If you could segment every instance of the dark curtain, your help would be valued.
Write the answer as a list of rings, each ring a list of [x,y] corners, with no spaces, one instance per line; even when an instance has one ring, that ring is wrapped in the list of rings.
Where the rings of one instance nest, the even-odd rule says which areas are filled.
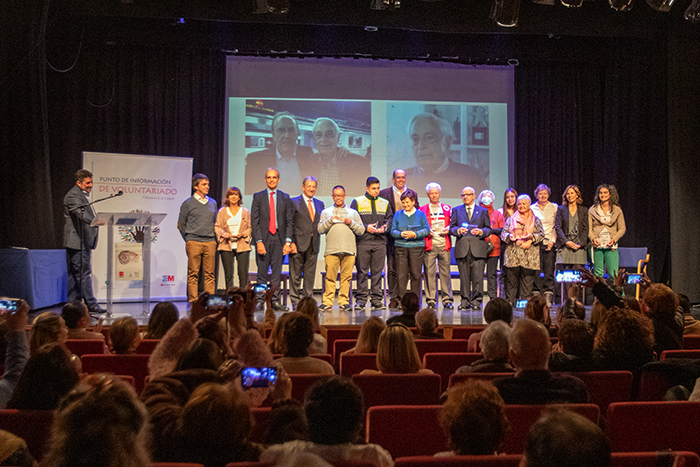
[[[669,240],[670,228],[667,137],[666,59],[654,43],[643,44],[611,40],[607,59],[596,62],[577,62],[571,59],[553,62],[544,60],[523,62],[516,68],[516,139],[514,188],[533,197],[535,186],[544,182],[552,188],[553,202],[561,203],[561,194],[567,185],[576,184],[581,187],[585,206],[592,205],[596,187],[602,183],[614,184],[618,191],[628,231],[620,242],[620,246],[647,246],[651,255],[649,273],[652,280],[666,282],[669,278]]]
[[[147,154],[190,157],[194,160],[193,170],[210,176],[212,196],[218,198],[221,192],[224,113],[225,57],[219,50],[141,45],[120,45],[85,34],[85,26],[75,22],[59,25],[55,18],[46,28],[47,6],[49,1],[7,2],[2,8],[4,28],[0,48],[1,69],[0,128],[0,151],[7,183],[0,184],[3,200],[0,247],[62,248],[63,197],[74,183],[74,172],[81,167],[83,151]]]

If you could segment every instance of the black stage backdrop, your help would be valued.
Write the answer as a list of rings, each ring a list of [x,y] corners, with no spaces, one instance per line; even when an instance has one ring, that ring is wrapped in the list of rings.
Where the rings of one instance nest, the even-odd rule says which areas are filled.
[[[290,41],[289,50],[297,50],[295,41],[311,41],[314,36],[301,26],[277,25],[279,33],[270,39],[259,25],[246,28],[240,23],[230,37],[215,31],[156,35],[151,29],[97,20],[44,9],[48,2],[12,0],[0,5],[0,149],[3,171],[0,247],[60,248],[62,240],[62,198],[73,183],[73,173],[80,167],[82,150],[193,157],[195,172],[207,173],[212,183],[211,194],[218,198],[223,189],[224,51],[242,43],[251,49],[278,46],[272,40]],[[326,55],[381,52],[384,57],[424,56],[427,50],[476,57],[483,64],[489,59],[517,58],[515,97],[516,104],[515,157],[511,181],[518,191],[531,194],[538,183],[550,184],[554,201],[560,201],[562,190],[571,183],[581,184],[586,205],[592,203],[594,187],[603,182],[617,185],[628,228],[621,246],[648,246],[652,257],[649,273],[654,281],[670,282],[670,225],[669,147],[678,153],[675,166],[688,180],[693,140],[697,143],[697,100],[688,108],[680,100],[697,85],[697,75],[668,47],[667,37],[549,37],[545,35],[489,36],[387,31],[387,36],[374,35],[371,41],[335,41],[334,49],[324,48],[325,34],[318,34],[316,53]],[[691,225],[679,219],[672,229],[697,233],[698,217],[694,216]],[[692,300],[700,299],[698,280],[683,282]],[[673,104],[668,100],[669,80],[675,83]],[[693,57],[700,48],[695,40],[686,56]],[[351,33],[338,26],[336,37]],[[685,130],[688,118],[695,126]],[[671,147],[667,135],[676,135]]]

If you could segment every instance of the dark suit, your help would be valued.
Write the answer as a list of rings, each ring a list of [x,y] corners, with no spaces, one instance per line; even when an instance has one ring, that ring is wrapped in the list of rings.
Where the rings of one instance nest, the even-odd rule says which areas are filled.
[[[277,230],[274,235],[269,232],[269,222],[270,214],[268,189],[254,193],[251,211],[252,237],[255,245],[260,241],[265,245],[266,255],[259,255],[256,250],[257,276],[257,284],[263,284],[272,283],[275,287],[273,302],[279,304],[279,297],[283,259],[283,247],[287,239],[292,239],[293,235],[294,208],[289,195],[279,190],[275,190],[276,204],[276,224]],[[268,268],[271,268],[271,276],[268,276]]]
[[[390,298],[393,299],[398,300],[398,282],[395,264],[395,240],[391,235],[387,235],[387,244],[386,248],[387,262],[387,278]],[[389,203],[393,213],[403,209],[399,203],[398,207],[395,202],[393,190],[393,184],[379,192],[379,197],[386,199]],[[417,201],[414,208],[418,209],[421,205]]]
[[[313,197],[314,219],[310,217],[308,208],[303,195],[291,199],[294,210],[294,217],[293,242],[296,246],[298,253],[289,255],[290,282],[290,294],[292,302],[295,308],[300,298],[313,295],[313,291],[319,246],[318,225],[321,213],[325,207],[324,203]],[[300,288],[303,273],[304,287],[300,297]]]
[[[64,198],[64,240],[63,245],[67,252],[68,282],[67,301],[84,300],[90,311],[98,305],[93,293],[91,275],[91,251],[96,248],[98,237],[98,226],[90,226],[95,216],[95,212],[92,206],[77,209],[69,213],[70,209],[89,202],[88,198],[78,186],[74,185]],[[81,229],[82,231],[82,244],[81,241]]]
[[[278,162],[276,148],[274,145],[272,147],[251,153],[246,157],[245,178],[245,194],[253,194],[256,187],[260,186],[261,181],[263,181],[266,171],[270,167],[278,167]],[[313,151],[311,147],[297,145],[295,155],[299,169],[301,180],[307,175],[312,174],[311,170],[313,162],[311,158]],[[287,174],[281,171],[279,180],[283,180]]]
[[[462,307],[473,306],[480,306],[482,301],[484,265],[484,261],[487,256],[487,246],[484,239],[490,235],[490,219],[488,210],[473,203],[471,219],[467,214],[466,205],[461,205],[453,208],[451,213],[450,232],[456,239],[453,248],[460,275],[460,285],[461,303]],[[458,229],[469,224],[468,230],[476,228],[483,230],[481,235],[475,236],[470,233],[462,235],[458,234]]]
[[[568,210],[568,206],[563,204],[558,206],[555,221],[555,229],[557,236],[556,245],[556,249],[564,248],[567,241],[567,234],[569,230],[569,222],[570,216]],[[589,231],[588,222],[588,209],[581,205],[577,205],[578,227],[578,239],[574,242],[580,245],[585,251],[588,241],[588,235]]]

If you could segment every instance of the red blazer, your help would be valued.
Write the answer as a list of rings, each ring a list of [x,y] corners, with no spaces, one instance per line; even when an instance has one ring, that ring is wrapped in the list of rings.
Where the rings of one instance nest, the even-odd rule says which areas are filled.
[[[449,229],[451,217],[451,206],[445,204],[439,203],[442,209],[445,217],[445,227]],[[429,225],[430,223],[431,216],[430,209],[430,203],[427,203],[419,208],[426,216],[428,219]],[[432,250],[432,235],[428,235],[430,236],[425,237],[425,250],[427,251]],[[451,251],[451,238],[449,234],[445,236],[445,244],[444,251]]]

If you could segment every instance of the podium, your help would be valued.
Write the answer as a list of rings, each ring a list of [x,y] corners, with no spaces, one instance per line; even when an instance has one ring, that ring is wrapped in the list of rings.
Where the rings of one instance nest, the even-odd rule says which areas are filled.
[[[159,225],[167,215],[166,213],[128,212],[124,213],[98,213],[94,219],[91,225],[96,226],[108,226],[107,281],[107,312],[110,317],[112,313],[113,303],[114,267],[114,226],[138,227],[137,232],[134,237],[137,243],[142,243],[143,271],[142,277],[143,291],[143,315],[147,316],[150,312],[151,284],[150,278],[151,268],[151,249],[152,227]]]

